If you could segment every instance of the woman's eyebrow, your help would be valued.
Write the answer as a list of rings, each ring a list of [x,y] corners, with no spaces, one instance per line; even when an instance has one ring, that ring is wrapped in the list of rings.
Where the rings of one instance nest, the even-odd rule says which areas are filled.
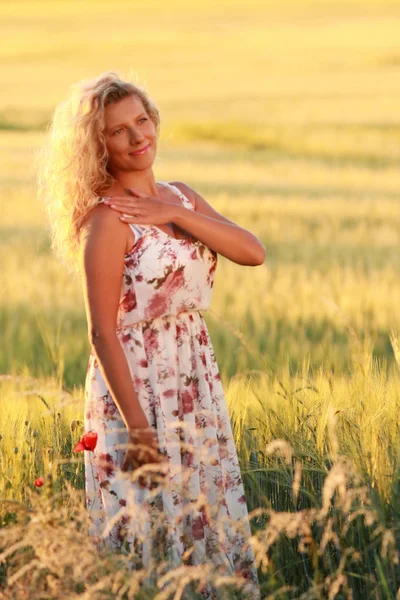
[[[125,123],[118,123],[113,125],[108,128],[109,131],[114,128],[124,124]],[[146,114],[147,113],[143,112],[136,117],[137,118],[138,118]]]

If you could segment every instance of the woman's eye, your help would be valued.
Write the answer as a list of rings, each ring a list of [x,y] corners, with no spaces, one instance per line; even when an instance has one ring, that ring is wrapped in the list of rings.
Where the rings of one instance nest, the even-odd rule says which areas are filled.
[[[112,134],[114,135],[123,130],[121,128],[117,130]],[[140,121],[147,121],[148,119],[144,117],[145,118],[141,118]]]

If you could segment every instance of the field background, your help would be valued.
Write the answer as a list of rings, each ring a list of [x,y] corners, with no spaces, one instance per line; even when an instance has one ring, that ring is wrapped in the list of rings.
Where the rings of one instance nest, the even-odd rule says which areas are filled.
[[[1,443],[4,478],[1,487],[5,496],[23,499],[23,486],[50,467],[47,451],[65,455],[69,420],[82,418],[84,381],[89,351],[81,283],[66,272],[51,252],[44,210],[36,197],[33,161],[54,108],[68,93],[72,83],[111,70],[132,78],[148,90],[161,112],[161,137],[154,172],[156,180],[181,180],[196,189],[219,211],[256,234],[267,248],[265,264],[246,268],[219,257],[212,307],[206,316],[224,383],[243,465],[248,465],[250,447],[242,433],[255,427],[251,443],[257,446],[278,437],[317,457],[332,449],[327,432],[330,405],[337,411],[340,449],[355,460],[381,504],[383,523],[398,525],[400,442],[399,420],[400,240],[400,3],[374,0],[306,2],[302,0],[125,2],[57,2],[0,2],[2,80],[0,90],[1,297],[0,302]],[[43,451],[24,463],[20,451],[27,441],[21,422],[35,418]],[[56,435],[52,423],[42,423],[39,416],[48,414],[42,400],[59,411],[63,426]],[[248,479],[250,508],[258,505],[259,495]],[[82,488],[82,469],[74,483]]]
[[[0,371],[4,373],[25,366],[48,375],[58,369],[62,355],[66,385],[82,385],[89,348],[80,283],[64,272],[50,252],[44,213],[35,196],[33,158],[42,138],[41,132],[56,104],[66,96],[72,83],[110,69],[130,75],[147,89],[159,106],[162,121],[159,153],[153,168],[157,180],[182,180],[196,189],[219,210],[260,237],[268,252],[263,267],[240,267],[220,257],[212,308],[242,332],[257,354],[264,353],[273,367],[289,360],[295,368],[309,354],[314,365],[329,364],[342,373],[349,364],[349,341],[345,325],[346,319],[360,335],[370,335],[376,356],[394,360],[387,331],[400,322],[400,213],[399,208],[400,124],[398,114],[400,87],[399,3],[372,2],[251,2],[85,3],[61,2],[0,3],[2,82],[0,90],[0,135],[2,219],[1,232],[2,280],[1,318],[4,340],[0,352]],[[239,369],[255,365],[228,330],[210,323],[221,370],[231,377]]]

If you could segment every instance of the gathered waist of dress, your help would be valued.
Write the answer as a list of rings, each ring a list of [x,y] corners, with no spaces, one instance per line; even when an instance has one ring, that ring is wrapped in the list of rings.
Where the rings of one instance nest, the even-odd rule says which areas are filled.
[[[189,309],[177,313],[169,314],[154,318],[140,320],[132,323],[122,324],[115,329],[117,334],[127,329],[141,327],[149,323],[154,324],[160,323],[171,320],[178,320],[181,318],[190,317],[188,316],[197,314],[202,317],[202,315],[199,309]]]

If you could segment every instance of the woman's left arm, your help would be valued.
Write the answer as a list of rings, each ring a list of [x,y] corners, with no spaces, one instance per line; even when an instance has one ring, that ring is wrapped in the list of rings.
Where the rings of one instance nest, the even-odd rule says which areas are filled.
[[[181,182],[171,182],[191,200],[195,210],[190,210],[181,205],[177,205],[173,218],[175,224],[198,239],[213,250],[240,265],[254,266],[263,264],[266,254],[265,247],[255,235],[225,217],[216,211],[202,196],[187,185]]]

